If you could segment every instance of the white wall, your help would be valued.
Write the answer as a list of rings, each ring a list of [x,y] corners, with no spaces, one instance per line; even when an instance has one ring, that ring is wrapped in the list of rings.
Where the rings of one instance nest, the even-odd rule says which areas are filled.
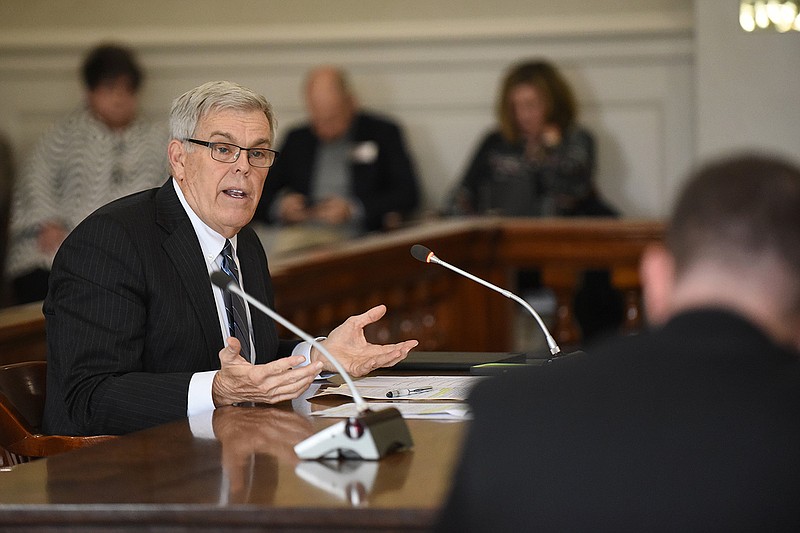
[[[746,33],[739,28],[736,13],[730,10],[730,0],[703,0],[695,3],[697,85],[697,154],[702,158],[742,148],[756,148],[778,153],[795,161],[800,161],[800,49],[800,31],[781,34],[769,32]]]
[[[129,2],[63,2],[4,0],[0,9],[0,129],[10,137],[20,157],[45,128],[80,100],[80,89],[76,71],[84,51],[99,40],[114,37],[136,48],[149,75],[142,101],[146,115],[164,118],[172,97],[208,79],[231,78],[264,92],[276,107],[282,130],[304,116],[298,89],[306,69],[320,62],[338,63],[350,70],[364,105],[395,115],[404,125],[422,176],[426,208],[436,208],[461,172],[478,139],[493,123],[492,110],[499,78],[510,63],[521,58],[544,56],[561,66],[576,89],[583,111],[583,121],[596,133],[599,143],[598,183],[604,195],[631,217],[659,217],[665,215],[679,184],[697,157],[759,142],[795,154],[798,134],[797,108],[778,107],[779,97],[799,94],[797,36],[741,35],[736,27],[736,3],[728,0],[708,0],[703,2],[647,0],[585,2],[574,0],[559,2],[502,0],[487,8],[485,2],[462,1],[463,10],[449,10],[430,2],[376,2],[374,12],[364,12],[362,2],[294,2],[294,9],[277,8],[274,3],[233,1],[234,8],[260,6],[250,24],[240,16],[226,24],[210,24],[207,10],[217,2],[163,1],[168,8],[163,18],[142,7],[138,16]],[[81,9],[92,13],[83,18],[69,14]],[[183,12],[190,24],[178,25]],[[333,4],[342,12],[328,13]]]
[[[247,29],[257,27],[280,33],[291,33],[295,25],[312,25],[323,33],[330,27],[396,26],[408,23],[417,26],[436,25],[446,33],[449,21],[472,21],[481,26],[484,21],[494,19],[525,20],[532,19],[576,19],[599,16],[636,15],[658,12],[687,12],[691,10],[691,0],[561,0],[555,2],[551,0],[450,0],[446,1],[416,0],[300,0],[267,2],[262,0],[166,0],[3,0],[0,4],[0,30],[21,30],[29,34],[39,32],[36,40],[51,39],[50,30],[75,30],[80,33],[99,31],[114,32],[138,27],[156,32],[181,30],[188,27],[204,27],[209,38],[222,35],[227,28]]]

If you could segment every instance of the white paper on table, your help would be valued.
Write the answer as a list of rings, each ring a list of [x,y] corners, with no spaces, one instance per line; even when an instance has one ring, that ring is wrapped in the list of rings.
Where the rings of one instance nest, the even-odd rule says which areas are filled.
[[[447,420],[463,420],[471,418],[468,403],[447,403],[437,402],[431,403],[409,402],[404,403],[396,402],[381,403],[377,402],[371,402],[369,407],[376,411],[391,407],[398,409],[404,418]],[[310,413],[315,416],[328,417],[339,417],[344,418],[358,415],[359,413],[355,403],[348,403],[342,405]]]
[[[359,393],[364,399],[386,400],[388,391],[400,389],[412,389],[422,387],[432,387],[431,391],[393,398],[393,400],[408,401],[427,401],[434,400],[465,401],[468,397],[470,390],[481,380],[488,376],[369,376],[355,381]],[[352,397],[352,393],[347,385],[343,384],[337,387],[329,387],[319,391],[313,398],[330,395],[340,395]]]

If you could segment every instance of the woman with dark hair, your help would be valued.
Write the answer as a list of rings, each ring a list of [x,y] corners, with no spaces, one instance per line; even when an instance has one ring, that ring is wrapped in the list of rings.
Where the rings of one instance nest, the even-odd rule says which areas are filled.
[[[115,44],[103,44],[88,51],[80,70],[85,92],[85,103],[57,123],[37,144],[28,160],[21,168],[14,186],[8,257],[6,267],[12,294],[12,303],[18,304],[45,299],[52,258],[67,235],[88,214],[112,200],[160,184],[167,167],[165,146],[167,134],[166,126],[154,124],[138,116],[138,98],[143,76],[132,50]]]
[[[544,61],[529,61],[513,65],[503,80],[497,104],[498,126],[483,139],[451,201],[450,210],[453,214],[495,214],[507,216],[608,216],[616,213],[596,199],[592,178],[595,162],[595,142],[591,133],[576,123],[577,104],[569,84],[554,66]]]
[[[577,105],[572,89],[556,67],[544,60],[521,62],[511,67],[502,81],[496,109],[498,124],[483,140],[464,177],[452,195],[448,211],[454,215],[487,214],[516,217],[585,216],[617,216],[616,211],[601,200],[594,187],[595,142],[591,133],[577,123]],[[585,344],[614,332],[622,322],[623,306],[621,294],[611,286],[609,271],[586,271],[573,303]],[[517,288],[531,297],[541,292],[540,272],[531,270],[519,272]]]

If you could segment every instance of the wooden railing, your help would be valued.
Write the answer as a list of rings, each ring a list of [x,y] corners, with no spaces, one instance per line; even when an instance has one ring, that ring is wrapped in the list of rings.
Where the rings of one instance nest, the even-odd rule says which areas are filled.
[[[663,226],[660,222],[648,221],[597,219],[561,219],[539,220],[507,219],[499,223],[501,228],[496,264],[511,265],[515,268],[536,267],[541,269],[543,283],[555,292],[557,300],[556,321],[553,334],[561,345],[580,344],[581,336],[574,317],[573,298],[582,273],[588,269],[609,269],[612,285],[623,293],[625,310],[621,333],[630,333],[640,330],[643,324],[639,270],[640,257],[645,247],[662,239]]]
[[[439,266],[422,264],[411,257],[408,249],[417,242],[431,248],[443,260],[513,291],[514,274],[519,268],[540,268],[544,283],[555,291],[558,302],[557,322],[552,332],[561,345],[579,344],[581,338],[573,317],[572,299],[579,274],[587,268],[609,268],[614,285],[626,293],[626,329],[639,328],[641,319],[638,261],[645,246],[662,239],[662,223],[651,221],[588,219],[522,219],[480,218],[435,222],[269,259],[278,312],[312,334],[324,335],[350,315],[357,314],[379,303],[385,303],[389,310],[385,318],[365,331],[369,340],[385,343],[412,338],[420,340],[420,349],[429,351],[444,350],[496,351],[513,349],[513,302]],[[0,364],[45,357],[44,326],[40,303],[0,311]]]
[[[44,325],[44,319],[42,313],[42,301],[34,303],[0,309],[0,366],[26,361],[46,359],[46,343]]]
[[[613,285],[624,292],[626,306],[624,331],[633,331],[641,327],[641,294],[638,275],[638,263],[644,247],[662,238],[662,224],[654,221],[591,219],[523,219],[475,218],[431,224],[368,237],[334,247],[327,247],[291,258],[279,258],[271,268],[276,291],[276,308],[291,320],[314,334],[324,335],[345,318],[378,303],[384,303],[390,308],[386,318],[366,332],[371,341],[392,342],[410,338],[418,339],[422,350],[468,350],[477,351],[510,350],[513,344],[512,314],[515,304],[492,291],[436,265],[425,265],[412,258],[408,250],[416,242],[431,248],[442,259],[505,288],[514,289],[515,273],[522,268],[537,268],[541,270],[544,283],[555,291],[558,304],[553,334],[561,345],[576,345],[581,342],[572,307],[573,297],[582,272],[587,269],[610,269]]]

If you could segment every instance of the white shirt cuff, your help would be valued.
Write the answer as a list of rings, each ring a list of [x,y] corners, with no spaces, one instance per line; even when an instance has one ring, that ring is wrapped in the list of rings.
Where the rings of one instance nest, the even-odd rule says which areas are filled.
[[[193,374],[189,384],[187,408],[187,416],[191,417],[204,412],[215,410],[212,394],[212,388],[213,380],[217,372],[217,370],[212,371],[200,372]]]
[[[298,366],[306,366],[311,363],[310,356],[312,345],[308,341],[303,341],[296,345],[292,352],[292,355],[300,355],[304,356],[306,360]],[[326,339],[328,337],[318,337],[314,340],[318,342]]]
[[[204,412],[213,411],[215,408],[212,395],[212,390],[213,380],[217,372],[217,370],[212,371],[200,372],[193,374],[189,384],[187,408],[187,416],[191,417]],[[298,366],[305,366],[310,364],[311,343],[304,341],[296,345],[292,352],[292,355],[301,355],[305,357],[305,361]],[[327,337],[317,337],[317,341],[323,340]]]

